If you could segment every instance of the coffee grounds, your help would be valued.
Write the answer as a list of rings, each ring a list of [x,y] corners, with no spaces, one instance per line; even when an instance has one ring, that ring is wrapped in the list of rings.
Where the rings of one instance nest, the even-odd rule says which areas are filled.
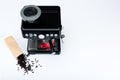
[[[26,74],[27,73],[28,74],[28,72],[31,72],[34,73],[34,70],[32,70],[39,67],[42,67],[42,65],[41,64],[39,64],[39,60],[36,59],[36,58],[33,60],[32,61],[30,59],[27,59],[27,56],[23,54],[22,54],[17,58],[18,59],[18,63],[17,63],[19,65],[17,70],[19,71],[20,70],[20,68],[22,69],[24,69],[24,74]],[[19,67],[20,67],[20,68]]]

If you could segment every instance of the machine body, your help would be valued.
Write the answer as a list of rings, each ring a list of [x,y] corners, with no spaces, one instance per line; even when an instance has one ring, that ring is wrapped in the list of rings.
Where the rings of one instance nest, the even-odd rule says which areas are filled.
[[[52,54],[50,53],[60,54],[61,48],[61,31],[62,29],[61,20],[60,7],[58,6],[35,6],[31,5],[29,6],[25,6],[25,8],[21,10],[22,15],[21,15],[23,19],[22,18],[21,28],[22,34],[24,38],[28,39],[28,44],[27,49],[29,54]]]

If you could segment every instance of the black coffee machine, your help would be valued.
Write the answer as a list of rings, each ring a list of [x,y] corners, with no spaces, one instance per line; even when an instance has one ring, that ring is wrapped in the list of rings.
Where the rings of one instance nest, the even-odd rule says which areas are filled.
[[[28,44],[27,49],[29,54],[60,54],[61,48],[61,31],[62,29],[61,20],[60,7],[58,6],[39,6],[31,5],[27,5],[26,7],[25,5],[21,11],[22,22],[21,25],[21,29],[23,37],[28,39]]]

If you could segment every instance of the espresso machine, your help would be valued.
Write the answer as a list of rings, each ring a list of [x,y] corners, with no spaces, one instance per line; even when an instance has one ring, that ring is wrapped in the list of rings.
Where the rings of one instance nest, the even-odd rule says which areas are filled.
[[[62,39],[61,30],[62,30],[61,19],[60,7],[58,6],[40,6],[30,5],[26,5],[28,6],[24,6],[21,11],[22,22],[21,23],[21,29],[23,38],[29,39],[28,40],[27,50],[29,54],[60,54],[61,50],[61,37]]]

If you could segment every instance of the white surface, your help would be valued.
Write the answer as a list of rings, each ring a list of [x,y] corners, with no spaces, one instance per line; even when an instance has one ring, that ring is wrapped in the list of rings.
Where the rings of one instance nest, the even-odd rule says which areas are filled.
[[[1,0],[0,3],[0,51],[1,49],[0,56],[0,80],[120,80],[120,0]],[[31,74],[24,76],[22,72],[17,72],[16,61],[9,50],[5,45],[3,40],[5,36],[12,34],[15,38],[22,49],[26,52],[27,42],[27,40],[23,39],[21,33],[20,27],[21,23],[20,11],[23,6],[26,5],[31,5],[29,4],[46,5],[57,5],[61,6],[61,13],[63,29],[63,33],[67,36],[65,38],[61,55],[57,56],[51,55],[42,55],[30,56],[33,57],[37,57],[40,61],[40,63],[44,66],[35,71],[35,74]]]

